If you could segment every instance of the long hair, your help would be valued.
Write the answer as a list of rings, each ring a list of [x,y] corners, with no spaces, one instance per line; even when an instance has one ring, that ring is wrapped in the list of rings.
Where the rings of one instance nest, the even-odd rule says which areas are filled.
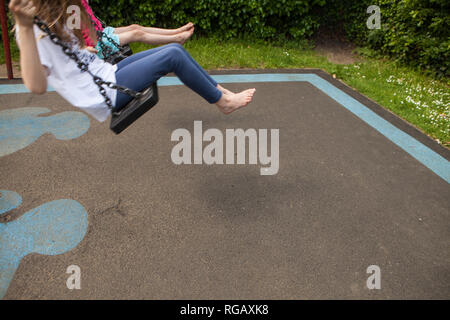
[[[59,36],[64,42],[70,42],[72,37],[69,32],[72,32],[78,41],[80,45],[84,45],[84,39],[82,30],[86,28],[91,32],[93,31],[93,27],[90,18],[80,0],[32,0],[37,9],[37,15],[39,18],[47,23],[51,31]],[[80,8],[81,29],[76,29],[69,30],[66,26],[71,14],[67,12],[68,6],[75,5]]]

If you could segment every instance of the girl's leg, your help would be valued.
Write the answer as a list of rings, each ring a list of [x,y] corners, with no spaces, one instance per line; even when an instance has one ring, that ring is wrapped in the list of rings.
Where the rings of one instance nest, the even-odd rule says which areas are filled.
[[[198,64],[184,48],[184,47],[178,44],[168,44],[168,45],[152,49],[135,54],[123,60],[118,63],[118,68],[119,70],[129,64],[133,62],[141,59],[149,55],[151,55],[169,47],[175,47],[182,51],[182,52],[192,63],[210,82],[212,84],[216,87],[218,87],[218,83]]]
[[[163,76],[171,72],[175,72],[182,82],[210,103],[215,103],[223,113],[228,114],[250,103],[256,90],[251,89],[235,94],[227,90],[230,94],[224,94],[219,88],[223,89],[199,66],[181,46],[177,45],[169,45],[163,47],[149,50],[132,56],[119,63],[119,67],[116,73],[117,83],[124,86],[131,88],[137,91],[141,91]],[[131,100],[131,97],[118,92],[116,102],[116,108],[120,110],[123,107]]]
[[[159,45],[171,43],[179,43],[184,44],[192,35],[194,31],[194,28],[184,32],[171,35],[161,34],[149,33],[141,29],[135,29],[126,31],[118,29],[119,31],[115,30],[116,35],[118,36],[122,45],[123,45],[135,42],[140,42],[152,45]]]
[[[131,31],[133,30],[132,26],[128,26],[124,27],[116,27],[115,29],[115,33],[119,35],[120,34],[126,32]]]
[[[192,57],[186,50],[182,45],[175,43],[171,44],[166,45],[168,46],[173,46],[179,48],[186,57],[186,58],[190,60],[197,69],[204,74],[207,79],[216,87],[218,86],[218,83],[201,67]]]
[[[204,73],[205,77],[207,77],[213,85],[219,89],[222,93],[227,94],[232,94],[234,93],[226,89],[221,86],[204,70],[192,57],[185,49],[184,47],[178,44],[169,44],[169,46],[177,46],[181,49],[182,49],[187,58],[190,59],[193,64],[203,73]]]
[[[173,35],[181,33],[189,30],[195,26],[191,22],[177,29],[165,29],[149,27],[145,27],[135,24],[129,26],[116,28],[116,33],[118,34],[122,33],[136,30],[140,30],[151,34],[168,35]]]
[[[215,87],[205,75],[186,56],[180,48],[175,46],[164,47],[160,50],[146,55],[118,69],[116,76],[118,84],[138,91],[141,91],[152,83],[168,73],[173,72],[177,75],[184,84],[197,93],[210,103],[216,103],[222,98],[222,92]],[[116,102],[116,108],[120,109],[128,103],[132,98],[118,91]]]
[[[130,64],[143,58],[156,53],[171,45],[165,45],[167,46],[163,46],[151,49],[134,54],[120,61],[117,65],[119,70]]]
[[[188,31],[194,27],[194,23],[190,22],[189,23],[177,29],[165,29],[150,27],[145,27],[137,25],[137,27],[146,32],[156,34],[163,34],[168,35],[181,33],[187,31]]]

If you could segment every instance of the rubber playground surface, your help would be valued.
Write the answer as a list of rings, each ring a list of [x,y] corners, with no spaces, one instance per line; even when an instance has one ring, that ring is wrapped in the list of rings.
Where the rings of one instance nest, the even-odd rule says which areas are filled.
[[[220,83],[235,91],[255,86],[257,90],[253,104],[229,116],[223,115],[171,76],[159,80],[160,103],[119,136],[109,131],[109,122],[100,123],[70,105],[52,91],[39,97],[26,92],[20,82],[0,81],[0,298],[15,299],[404,299],[450,299],[450,152],[402,120],[320,70],[241,71],[211,72]],[[279,129],[279,169],[276,175],[260,175],[261,164],[221,165],[175,165],[170,156],[177,142],[171,141],[173,131],[184,128],[194,136],[194,121],[201,121],[203,130],[216,129],[224,133],[229,129]],[[80,266],[81,290],[68,290],[66,269],[72,265]],[[372,265],[380,266],[381,290],[369,290],[367,268]]]

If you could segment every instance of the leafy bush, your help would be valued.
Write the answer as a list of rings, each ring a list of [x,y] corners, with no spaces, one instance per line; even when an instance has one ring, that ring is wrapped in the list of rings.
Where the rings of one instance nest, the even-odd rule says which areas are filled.
[[[382,55],[389,55],[402,62],[427,71],[438,77],[448,77],[450,72],[450,1],[446,0],[360,0],[350,1],[328,0],[325,7],[326,11],[319,22],[323,25],[328,24],[335,25],[345,32],[349,39],[360,45],[366,46]],[[382,26],[381,30],[368,30],[366,23],[368,18],[367,9],[372,4],[380,6],[381,12],[381,18]]]
[[[102,0],[91,0],[92,5],[97,14],[112,25],[124,25],[134,23],[156,26],[167,28],[179,26],[191,21],[197,25],[197,33],[205,35],[218,35],[224,38],[230,38],[244,35],[244,34],[263,39],[272,39],[280,37],[299,39],[311,36],[318,26],[317,17],[311,14],[313,8],[323,6],[327,0],[195,0],[188,1],[180,0],[118,0],[114,2]]]
[[[263,40],[286,39],[303,40],[312,36],[321,24],[334,32],[341,29],[350,40],[361,46],[365,46],[382,55],[389,55],[402,62],[411,65],[440,77],[450,77],[450,1],[445,0],[274,0],[117,0],[113,2],[109,0],[90,0],[95,12],[110,25],[121,26],[137,23],[143,25],[170,28],[178,27],[190,21],[196,23],[196,34],[226,39],[246,36]],[[382,29],[370,31],[365,23],[369,17],[366,9],[373,4],[381,7]]]
[[[373,4],[377,0],[327,0],[326,5],[318,10],[316,13],[319,17],[320,26],[324,29],[336,33],[344,33],[351,40],[361,45],[366,43],[369,31],[367,27],[366,22],[369,16],[366,12],[368,7]]]
[[[376,41],[369,41],[368,44],[374,49],[379,49],[383,53],[391,55],[395,57],[399,60],[433,72],[439,76],[449,76],[450,72],[450,4],[448,0],[378,0],[381,9],[383,26],[381,30],[372,32],[371,38],[378,37],[382,40]]]
[[[428,71],[440,77],[449,76],[450,50],[450,1],[446,0],[276,0],[195,0],[188,1],[180,0],[118,0],[114,2],[103,0],[90,0],[97,13],[111,25],[123,25],[136,23],[167,28],[176,27],[191,21],[197,25],[197,34],[220,37],[227,39],[246,35],[261,39],[291,38],[296,39],[304,39],[312,36],[319,25],[325,26],[332,30],[337,29],[343,30],[349,39],[358,44],[376,50],[379,54],[392,56],[400,61]],[[380,6],[382,17],[382,29],[370,31],[365,24],[368,18],[367,7],[373,4]]]

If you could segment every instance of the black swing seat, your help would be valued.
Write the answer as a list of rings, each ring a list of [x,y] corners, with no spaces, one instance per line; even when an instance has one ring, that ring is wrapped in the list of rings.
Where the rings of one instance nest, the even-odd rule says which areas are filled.
[[[131,49],[129,45],[124,45],[119,47],[119,51],[116,51],[118,52],[112,54],[104,59],[107,62],[114,65],[118,63],[123,60],[123,59],[132,55],[133,55],[132,49]]]
[[[124,107],[120,110],[116,112],[112,110],[112,116],[111,121],[110,128],[114,133],[119,134],[144,114],[157,104],[159,100],[157,83],[155,81],[152,85],[141,92],[143,94],[138,98],[136,98],[131,101]]]

